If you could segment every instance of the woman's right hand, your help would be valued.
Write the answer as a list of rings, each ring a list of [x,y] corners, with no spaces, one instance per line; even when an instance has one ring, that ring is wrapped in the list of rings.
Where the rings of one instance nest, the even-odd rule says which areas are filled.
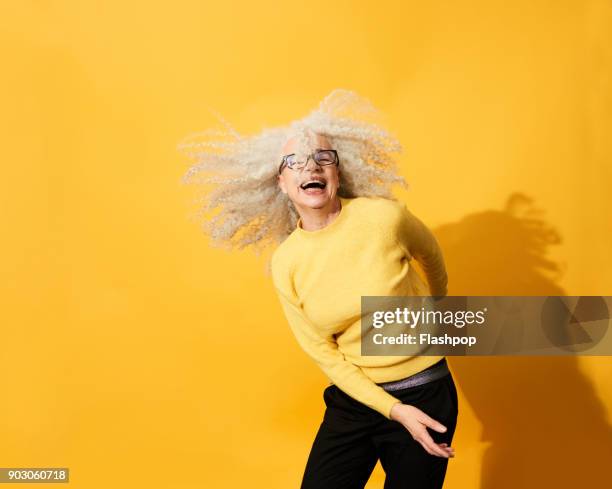
[[[432,455],[443,457],[445,458],[454,457],[454,449],[449,446],[446,443],[436,444],[426,429],[429,427],[440,433],[445,432],[447,428],[440,423],[429,416],[421,410],[412,405],[399,402],[393,405],[390,414],[391,419],[399,422],[407,429],[414,439],[421,444],[426,451]]]

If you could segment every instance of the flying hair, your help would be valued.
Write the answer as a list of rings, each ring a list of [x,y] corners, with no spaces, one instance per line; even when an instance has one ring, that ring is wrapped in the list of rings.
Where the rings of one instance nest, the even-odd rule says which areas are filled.
[[[239,133],[224,119],[215,113],[223,128],[207,130],[187,136],[178,145],[178,149],[190,159],[191,163],[181,180],[185,184],[196,184],[201,191],[195,216],[211,239],[211,246],[229,249],[241,249],[250,246],[259,254],[261,250],[284,241],[295,228],[299,216],[290,199],[280,189],[277,182],[281,148],[288,138],[294,136],[301,138],[299,146],[303,151],[310,144],[310,132],[324,135],[338,154],[341,168],[338,195],[347,199],[362,196],[392,198],[391,186],[396,183],[408,189],[408,183],[397,172],[396,154],[403,152],[399,141],[383,127],[381,114],[368,100],[349,90],[336,88],[324,98],[315,109],[303,118],[281,127],[265,128],[255,135],[247,136]],[[205,213],[216,212],[214,216],[206,217]]]

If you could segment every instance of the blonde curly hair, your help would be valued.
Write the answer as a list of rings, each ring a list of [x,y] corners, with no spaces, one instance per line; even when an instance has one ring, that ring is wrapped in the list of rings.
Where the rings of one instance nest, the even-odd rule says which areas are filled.
[[[398,173],[394,153],[402,153],[402,147],[398,140],[381,126],[381,113],[367,100],[350,90],[335,89],[320,102],[319,106],[306,116],[283,127],[265,128],[255,136],[243,136],[221,117],[217,116],[226,129],[212,129],[188,136],[179,143],[178,149],[189,157],[193,162],[181,179],[184,184],[212,184],[213,188],[199,196],[196,218],[201,220],[204,213],[220,209],[212,218],[203,218],[203,229],[212,238],[211,245],[228,249],[253,247],[257,254],[269,244],[280,244],[294,230],[299,216],[290,199],[278,186],[279,153],[285,141],[292,136],[304,137],[313,131],[326,137],[339,156],[341,172],[338,193],[341,197],[352,198],[361,196],[393,198],[390,188],[395,182],[408,189],[408,183]]]

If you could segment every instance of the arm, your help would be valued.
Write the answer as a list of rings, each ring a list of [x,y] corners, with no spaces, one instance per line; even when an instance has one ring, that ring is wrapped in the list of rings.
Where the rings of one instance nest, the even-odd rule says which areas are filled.
[[[390,413],[393,405],[402,402],[391,395],[365,375],[359,367],[348,361],[340,351],[334,338],[330,336],[324,337],[305,316],[294,297],[287,294],[276,287],[276,291],[289,324],[298,342],[302,348],[319,366],[334,384],[351,397],[377,411],[387,418],[391,419]]]
[[[405,204],[400,203],[401,209],[401,215],[398,233],[398,239],[399,243],[404,249],[408,256],[416,258],[422,266],[427,278],[431,295],[438,297],[446,296],[448,279],[443,255],[440,247],[432,232],[427,228],[425,224],[408,210]]]

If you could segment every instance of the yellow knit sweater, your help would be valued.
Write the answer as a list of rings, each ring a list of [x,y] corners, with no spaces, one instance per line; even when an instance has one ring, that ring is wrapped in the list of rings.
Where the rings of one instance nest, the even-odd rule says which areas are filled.
[[[359,197],[349,199],[340,197],[342,208],[338,216],[324,228],[314,231],[305,231],[299,219],[296,228],[274,252],[271,263],[273,283],[289,325],[302,349],[314,360],[333,383],[351,397],[377,411],[389,419],[391,407],[399,400],[376,384],[400,379],[419,372],[440,360],[442,356],[361,356],[361,296],[374,296],[447,295],[447,274],[441,250],[431,231],[400,202],[384,198]],[[429,291],[410,262],[414,258],[418,260],[427,278]]]

